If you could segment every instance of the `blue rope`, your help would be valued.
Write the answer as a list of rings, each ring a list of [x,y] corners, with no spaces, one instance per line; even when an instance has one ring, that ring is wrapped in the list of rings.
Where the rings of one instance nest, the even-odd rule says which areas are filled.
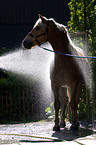
[[[62,55],[71,57],[82,58],[89,58],[96,59],[96,56],[80,56],[76,55],[68,54],[63,53],[52,50],[50,50],[46,48],[39,46],[41,48],[48,51],[56,53]]]

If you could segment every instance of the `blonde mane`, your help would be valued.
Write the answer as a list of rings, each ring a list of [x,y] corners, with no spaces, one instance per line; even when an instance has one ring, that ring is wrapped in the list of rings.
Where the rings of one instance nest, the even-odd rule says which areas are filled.
[[[69,33],[66,27],[67,26],[65,26],[62,24],[57,23],[53,18],[49,19],[50,21],[51,19],[60,31],[65,31],[69,42],[70,47],[75,50],[77,51],[75,52],[77,52],[79,56],[84,56],[84,51],[80,48],[74,45],[74,44],[71,39],[69,35]]]

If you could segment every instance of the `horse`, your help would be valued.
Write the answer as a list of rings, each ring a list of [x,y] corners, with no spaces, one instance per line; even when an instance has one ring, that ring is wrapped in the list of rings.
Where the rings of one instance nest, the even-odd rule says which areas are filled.
[[[83,72],[80,67],[79,63],[77,61],[74,57],[70,57],[58,54],[59,53],[54,53],[54,60],[51,65],[50,70],[51,87],[54,95],[54,103],[55,117],[55,121],[54,119],[55,124],[53,128],[54,131],[59,131],[61,127],[62,128],[65,128],[66,124],[66,109],[68,104],[69,104],[71,112],[71,123],[72,121],[71,129],[74,130],[78,130],[79,127],[78,118],[77,112],[80,95],[81,95],[82,87],[83,82],[85,81]],[[69,36],[67,28],[63,25],[58,23],[52,18],[46,18],[46,17],[39,14],[39,17],[35,24],[33,28],[27,35],[24,39],[23,38],[22,44],[25,49],[30,49],[37,45],[39,46],[44,43],[48,41],[51,45],[54,51],[59,52],[65,54],[76,54],[79,56],[84,56],[84,52],[80,48],[75,46],[72,42]],[[62,96],[62,105],[63,103],[61,117],[60,122],[58,115],[59,117],[60,101],[60,96]],[[84,59],[83,57],[82,60]]]

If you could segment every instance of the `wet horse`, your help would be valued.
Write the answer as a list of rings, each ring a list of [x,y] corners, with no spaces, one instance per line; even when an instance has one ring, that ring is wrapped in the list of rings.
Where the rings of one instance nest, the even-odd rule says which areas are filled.
[[[57,131],[61,129],[59,128],[62,127],[64,128],[66,124],[65,122],[66,114],[66,109],[68,102],[71,109],[71,116],[72,124],[71,129],[78,129],[78,123],[77,112],[79,99],[81,92],[82,86],[83,80],[84,82],[84,77],[79,65],[76,60],[75,58],[62,55],[55,53],[54,57],[54,61],[52,63],[50,71],[51,85],[52,90],[54,94],[54,99],[55,119],[55,124],[53,128],[53,130]],[[72,44],[71,40],[68,34],[68,32],[65,26],[56,22],[54,19],[48,19],[45,17],[39,14],[39,18],[33,28],[31,32],[29,32],[27,36],[24,39],[22,43],[24,48],[29,49],[31,49],[33,46],[40,45],[43,43],[48,41],[52,46],[54,51],[66,54],[73,54],[74,52],[79,55],[82,56],[84,55],[82,50],[80,48],[76,47]],[[60,107],[60,100],[59,96],[62,96],[62,102],[63,106],[61,116],[61,120],[59,124],[59,119],[58,115]],[[65,89],[66,87],[67,91]]]

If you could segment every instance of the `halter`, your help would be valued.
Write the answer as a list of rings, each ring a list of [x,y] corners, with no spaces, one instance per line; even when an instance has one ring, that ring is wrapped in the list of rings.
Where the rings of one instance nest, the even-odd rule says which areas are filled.
[[[35,40],[38,44],[39,47],[45,50],[56,53],[62,55],[64,55],[70,57],[83,58],[91,58],[96,59],[96,56],[80,56],[76,55],[68,54],[63,53],[52,50],[50,50],[46,48],[40,46],[41,44],[38,40],[37,38],[46,34],[47,32],[48,34],[49,25],[49,21],[47,21],[47,26],[45,23],[46,29],[47,30],[43,33],[36,36],[34,36],[31,32],[27,34],[30,36],[35,39]]]
[[[46,30],[45,32],[40,34],[36,36],[35,36],[30,32],[27,34],[30,36],[35,39],[35,40],[39,45],[40,47],[41,44],[38,40],[37,38],[46,34],[47,32],[48,34],[49,25],[49,21],[47,21]]]

